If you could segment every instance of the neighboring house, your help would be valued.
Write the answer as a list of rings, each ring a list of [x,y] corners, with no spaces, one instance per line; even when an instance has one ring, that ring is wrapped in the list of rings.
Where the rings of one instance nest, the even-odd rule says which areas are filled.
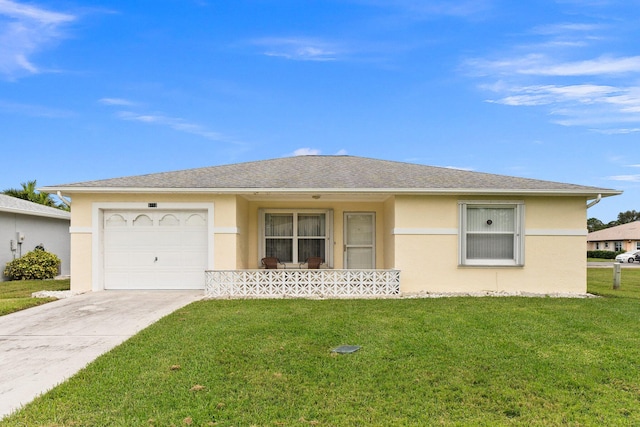
[[[640,250],[640,220],[600,230],[589,233],[587,237],[587,250],[623,251],[627,252]]]
[[[585,256],[587,201],[622,193],[615,190],[349,156],[302,156],[45,187],[48,192],[60,191],[71,198],[72,290],[205,288],[204,269],[215,272],[207,274],[206,291],[208,295],[305,295],[305,291],[321,295],[354,295],[395,293],[392,287],[369,292],[363,289],[380,281],[396,283],[402,293],[443,292],[515,291],[541,293],[584,293],[586,289],[586,261]],[[287,269],[259,270],[264,256],[277,256]],[[305,270],[304,262],[308,256],[320,256],[326,261],[319,270]]]
[[[2,273],[7,263],[33,250],[39,245],[44,246],[45,250],[58,256],[61,261],[60,275],[70,275],[70,236],[69,232],[70,220],[70,213],[59,209],[46,206],[10,196],[0,194],[0,265],[2,269],[0,273],[0,281],[5,279]]]

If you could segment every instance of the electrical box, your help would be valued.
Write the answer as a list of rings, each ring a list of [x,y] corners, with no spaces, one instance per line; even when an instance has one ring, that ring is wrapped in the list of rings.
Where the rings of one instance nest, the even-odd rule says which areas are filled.
[[[23,243],[25,239],[25,235],[22,233],[18,232],[17,234],[17,238],[18,244],[22,244]]]

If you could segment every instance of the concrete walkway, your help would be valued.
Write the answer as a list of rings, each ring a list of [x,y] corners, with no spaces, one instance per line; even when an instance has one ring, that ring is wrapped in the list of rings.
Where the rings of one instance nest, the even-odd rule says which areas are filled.
[[[79,295],[0,317],[0,419],[6,416],[76,373],[93,360],[159,319],[192,302],[202,298],[204,291],[103,291]]]

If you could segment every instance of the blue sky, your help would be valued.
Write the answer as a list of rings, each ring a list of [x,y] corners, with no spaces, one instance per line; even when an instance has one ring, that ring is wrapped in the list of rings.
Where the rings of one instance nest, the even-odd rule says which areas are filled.
[[[305,154],[346,154],[619,189],[625,194],[607,199],[589,210],[588,216],[611,222],[622,211],[640,209],[640,3],[636,0],[531,0],[316,0],[42,1],[0,0],[0,138],[3,156],[0,189],[18,187],[21,182],[36,179],[41,186]]]

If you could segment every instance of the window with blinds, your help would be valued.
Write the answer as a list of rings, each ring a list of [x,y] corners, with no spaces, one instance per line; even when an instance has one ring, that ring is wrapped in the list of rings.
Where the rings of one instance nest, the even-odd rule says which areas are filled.
[[[330,247],[327,242],[331,239],[331,217],[328,211],[292,210],[288,211],[282,210],[265,210],[260,211],[262,236],[261,241],[261,257],[276,257],[283,263],[290,263],[295,264],[304,262],[310,257],[322,257],[328,265],[330,258],[328,251]]]
[[[459,239],[460,243],[459,264],[464,265],[524,265],[524,234],[523,230],[524,206],[523,202],[480,202],[466,201],[459,203],[460,209],[460,216]]]

